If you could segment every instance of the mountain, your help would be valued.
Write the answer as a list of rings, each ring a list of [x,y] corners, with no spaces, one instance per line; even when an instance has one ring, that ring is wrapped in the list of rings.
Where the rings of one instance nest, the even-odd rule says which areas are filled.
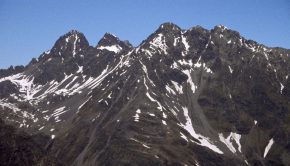
[[[271,48],[244,38],[237,32],[220,25],[208,30],[198,26],[185,30],[172,23],[164,23],[137,47],[133,47],[128,41],[123,41],[112,34],[106,33],[96,46],[90,46],[83,33],[73,30],[58,39],[52,48],[31,61],[28,65],[15,67],[0,70],[0,113],[1,120],[0,165],[67,165],[77,166],[84,165],[135,165],[204,166],[246,165],[259,166],[290,165],[290,82],[288,78],[290,67],[290,50],[282,48]]]

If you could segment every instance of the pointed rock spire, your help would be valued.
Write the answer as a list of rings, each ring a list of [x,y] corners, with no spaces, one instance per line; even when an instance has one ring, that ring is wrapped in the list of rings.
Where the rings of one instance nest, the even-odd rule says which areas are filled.
[[[60,37],[56,42],[51,50],[51,54],[55,55],[64,56],[74,56],[80,51],[86,49],[89,45],[89,44],[83,33],[80,32],[76,30],[71,30],[71,31]]]
[[[114,35],[110,33],[105,33],[105,34],[98,43],[98,46],[111,46],[117,44],[121,43],[120,42],[119,38]]]
[[[98,43],[96,47],[98,48],[96,49],[106,49],[110,51],[119,52],[122,50],[126,50],[132,48],[132,45],[127,41],[123,41],[119,39],[119,38],[114,35],[110,33],[105,33],[105,34]]]

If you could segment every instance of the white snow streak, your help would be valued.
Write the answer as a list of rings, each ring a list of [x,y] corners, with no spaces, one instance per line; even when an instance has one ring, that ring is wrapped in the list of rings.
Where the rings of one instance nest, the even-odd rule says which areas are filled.
[[[188,109],[187,107],[182,107],[184,112],[184,115],[186,119],[186,123],[183,125],[182,123],[181,126],[190,133],[192,137],[200,141],[200,143],[194,142],[202,146],[204,146],[220,154],[223,154],[223,152],[215,145],[211,142],[209,138],[206,137],[196,133],[193,127],[192,122],[189,116]]]
[[[188,143],[188,138],[182,133],[180,132],[182,138],[186,140]]]
[[[231,66],[228,66],[228,67],[230,71],[230,73],[233,73],[233,68],[232,70]]]
[[[123,49],[118,45],[114,45],[110,46],[101,46],[96,49],[104,50],[105,49],[112,52],[118,53]]]
[[[197,88],[197,87],[193,82],[191,75],[191,70],[183,70],[182,72],[188,76],[187,82],[188,82],[193,93],[195,93],[195,92]]]
[[[195,68],[198,68],[202,66],[201,62],[200,64],[201,57],[201,55],[198,60],[194,65]]]
[[[174,95],[176,95],[175,91],[167,85],[165,87],[168,92]]]
[[[222,133],[219,134],[219,137],[220,141],[224,143],[229,149],[231,151],[234,153],[238,152],[237,151],[233,144],[234,143],[230,141],[235,141],[235,142],[238,146],[238,151],[241,152],[241,145],[240,143],[241,135],[231,132],[229,136],[226,138],[225,139]]]
[[[157,109],[160,109],[158,110],[163,111],[163,108],[161,104],[156,100],[152,97],[150,95],[147,91],[146,94],[146,95],[152,102],[156,102],[158,106]]]
[[[62,114],[66,112],[65,107],[66,109],[66,106],[62,106],[64,107],[61,107],[57,109],[53,112],[52,116],[57,117]]]
[[[184,56],[188,53],[190,46],[188,42],[187,41],[186,37],[183,35],[181,36],[182,42],[183,43],[185,47],[185,51],[182,52],[183,57]]]
[[[266,157],[269,151],[274,143],[274,141],[272,137],[269,141],[269,142],[265,149],[264,154],[264,159]]]
[[[78,39],[78,35],[75,35],[75,40],[73,46],[73,57],[75,57],[76,51],[76,44],[79,38]]]
[[[171,81],[174,86],[176,90],[179,94],[183,94],[183,89],[181,85],[179,86],[177,82],[173,81]]]
[[[280,86],[281,86],[280,91],[281,95],[284,88],[284,86],[280,81]]]
[[[136,139],[132,138],[129,138],[132,140],[141,144],[142,144],[142,146],[148,149],[151,148],[149,146]]]

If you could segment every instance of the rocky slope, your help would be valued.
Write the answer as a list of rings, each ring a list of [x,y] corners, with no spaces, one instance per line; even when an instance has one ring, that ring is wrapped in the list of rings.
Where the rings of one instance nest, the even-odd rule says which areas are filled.
[[[27,66],[0,70],[0,117],[6,123],[1,123],[1,127],[12,126],[20,129],[13,129],[9,137],[2,130],[1,139],[0,150],[7,153],[1,156],[1,162],[9,160],[11,150],[19,145],[8,141],[11,136],[18,137],[18,132],[26,134],[23,146],[31,150],[26,153],[12,153],[19,159],[25,158],[27,165],[156,165],[290,165],[290,81],[288,77],[290,66],[290,51],[282,48],[269,48],[254,41],[245,39],[237,32],[218,25],[209,31],[199,26],[184,30],[172,23],[164,23],[136,48],[129,43],[121,40],[112,34],[106,33],[96,46],[90,46],[84,35],[77,31],[72,31],[60,37],[52,48],[30,62]]]

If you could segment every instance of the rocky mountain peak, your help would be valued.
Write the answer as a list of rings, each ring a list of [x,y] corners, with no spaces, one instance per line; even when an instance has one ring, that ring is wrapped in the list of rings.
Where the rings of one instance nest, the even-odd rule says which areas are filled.
[[[70,56],[75,56],[79,51],[84,50],[89,46],[89,43],[83,33],[80,32],[76,30],[72,30],[70,31],[59,38],[55,43],[53,47],[50,52],[52,54],[58,56],[63,56],[61,57]]]
[[[157,31],[169,31],[167,32],[174,31],[181,31],[181,28],[177,25],[171,22],[166,22],[162,24],[161,24],[158,29]]]
[[[221,34],[225,34],[232,37],[240,38],[240,33],[231,29],[230,29],[223,25],[218,25],[216,26],[211,30],[212,32],[220,35]]]
[[[217,25],[213,28],[215,29],[225,30],[229,29],[225,26],[220,24],[218,25]]]
[[[98,43],[96,47],[98,48],[96,49],[101,49],[101,50],[105,49],[109,51],[118,52],[122,51],[123,50],[127,50],[131,48],[132,48],[132,46],[127,40],[125,41],[120,40],[118,37],[108,32],[104,34],[104,35]]]
[[[143,41],[141,45],[141,49],[156,51],[161,53],[162,52],[166,54],[168,53],[168,48],[174,46],[176,46],[177,43],[180,42],[182,32],[181,28],[176,25],[175,24],[170,22],[166,22],[166,23],[161,24],[154,33],[150,35],[147,39]]]
[[[71,30],[65,34],[67,36],[76,34],[81,35],[83,35],[83,33],[77,30],[73,29]]]
[[[117,44],[119,44],[120,40],[118,37],[110,33],[106,32],[99,42],[98,41],[98,46],[111,46]]]

